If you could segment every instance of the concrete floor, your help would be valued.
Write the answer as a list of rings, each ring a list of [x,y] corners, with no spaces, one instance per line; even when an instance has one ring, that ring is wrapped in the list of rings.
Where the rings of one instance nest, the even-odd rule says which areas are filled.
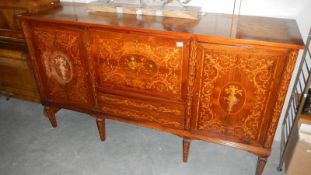
[[[311,159],[311,125],[307,124],[302,124],[306,126],[304,127],[300,127],[299,134],[299,139],[293,153],[292,159],[291,160],[287,171],[287,175],[310,175],[311,169],[310,165]]]
[[[83,114],[66,110],[62,110],[57,114],[58,118],[58,129],[52,129],[47,119],[42,114],[42,106],[37,104],[13,99],[6,101],[4,97],[0,97],[0,175],[95,175],[99,174],[104,175],[253,175],[255,171],[257,157],[244,151],[220,145],[199,141],[192,141],[188,164],[182,163],[182,141],[179,137],[169,134],[109,120],[106,122],[107,138],[105,142],[101,142],[98,137],[95,119]],[[276,170],[279,152],[278,143],[275,143],[272,154],[267,164],[264,175],[281,175]]]

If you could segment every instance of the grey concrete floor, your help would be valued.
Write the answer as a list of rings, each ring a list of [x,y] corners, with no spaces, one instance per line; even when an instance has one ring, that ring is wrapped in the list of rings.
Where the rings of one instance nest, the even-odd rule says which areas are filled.
[[[188,163],[182,163],[182,141],[179,137],[169,134],[109,120],[106,122],[107,138],[105,142],[101,142],[98,136],[95,119],[83,114],[67,110],[62,110],[57,114],[58,124],[58,128],[52,129],[47,119],[43,117],[41,105],[14,99],[6,101],[4,97],[0,97],[0,175],[95,175],[99,174],[104,175],[253,175],[255,171],[257,157],[249,153],[236,149],[225,146],[199,141],[192,141]],[[278,158],[279,144],[275,142],[272,154],[267,164],[264,175],[281,175],[276,170]]]

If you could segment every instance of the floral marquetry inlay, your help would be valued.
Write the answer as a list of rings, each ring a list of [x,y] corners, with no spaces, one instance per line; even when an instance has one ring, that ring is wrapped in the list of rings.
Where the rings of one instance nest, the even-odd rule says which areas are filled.
[[[165,42],[174,43],[170,45],[164,44],[162,46],[161,40],[157,41],[157,38],[147,37],[139,41],[133,37],[130,38],[125,34],[118,37],[106,37],[113,35],[99,32],[93,32],[92,36],[93,40],[91,47],[92,54],[96,59],[95,65],[100,87],[105,88],[109,87],[112,88],[125,88],[128,90],[143,90],[154,95],[159,94],[157,95],[165,96],[165,94],[170,94],[176,98],[180,98],[182,83],[183,49],[176,47],[176,41],[172,40],[165,41]]]
[[[282,82],[281,80],[280,90],[279,90],[277,99],[276,104],[274,108],[273,112],[272,121],[271,119],[269,130],[268,128],[267,138],[264,145],[267,148],[271,148],[273,141],[273,140],[280,116],[281,112],[283,106],[287,91],[292,75],[292,74],[295,64],[297,57],[298,52],[296,51],[291,51],[291,52],[288,57],[288,61],[284,72],[283,73]]]
[[[270,81],[280,74],[276,67],[284,57],[284,52],[270,52],[262,49],[257,53],[251,51],[244,48],[226,47],[217,46],[209,48],[204,48],[203,53],[203,59],[202,76],[199,103],[198,119],[196,126],[198,130],[206,130],[209,132],[239,138],[245,141],[254,141],[258,139],[260,128],[264,118],[267,104],[271,95],[271,90],[274,84]]]
[[[40,66],[43,72],[41,75],[42,77],[42,83],[46,92],[46,95],[50,101],[62,101],[66,100],[72,103],[89,104],[90,100],[89,91],[89,87],[86,74],[85,65],[81,51],[80,45],[81,41],[80,34],[78,31],[69,29],[63,30],[50,27],[36,27],[34,30],[34,35],[37,55],[37,62],[43,65]]]
[[[99,97],[100,109],[104,112],[131,118],[132,119],[140,120],[149,121],[159,124],[163,126],[167,126],[177,128],[183,128],[183,115],[184,117],[183,110],[179,107],[175,107],[166,104],[148,103],[144,101],[137,100],[129,98],[120,97],[108,95],[100,95]]]
[[[120,64],[123,68],[128,70],[139,75],[140,74],[144,74],[151,75],[156,73],[157,71],[157,67],[156,63],[151,60],[149,60],[143,56],[137,55],[124,55],[120,60]]]

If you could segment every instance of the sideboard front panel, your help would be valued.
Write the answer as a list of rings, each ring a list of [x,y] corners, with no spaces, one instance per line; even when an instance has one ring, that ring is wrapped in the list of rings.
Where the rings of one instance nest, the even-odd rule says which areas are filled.
[[[90,30],[91,40],[91,54],[94,61],[94,66],[96,73],[97,85],[97,89],[102,92],[107,92],[117,94],[135,94],[144,95],[148,97],[155,97],[178,102],[185,101],[186,78],[187,74],[187,66],[189,54],[189,41],[183,40],[173,39],[165,37],[158,37],[150,35],[137,34],[133,33],[103,31],[95,30]]]
[[[260,144],[260,136],[265,133],[267,124],[271,119],[271,114],[276,97],[277,89],[286,59],[288,53],[287,50],[259,48],[240,46],[232,46],[212,44],[201,44],[198,49],[198,74],[197,72],[198,81],[195,88],[196,95],[194,101],[194,112],[195,119],[193,122],[193,130],[204,135],[215,136],[219,138],[223,137],[227,139],[247,144],[250,143]]]
[[[41,73],[37,72],[41,78],[41,83],[44,87],[40,88],[44,91],[44,101],[49,101],[54,103],[79,105],[84,107],[86,106],[90,106],[92,100],[87,77],[88,73],[85,66],[82,43],[81,31],[77,29],[73,29],[64,27],[53,27],[51,26],[47,27],[43,25],[36,25],[32,29],[36,57],[36,61],[40,69]]]

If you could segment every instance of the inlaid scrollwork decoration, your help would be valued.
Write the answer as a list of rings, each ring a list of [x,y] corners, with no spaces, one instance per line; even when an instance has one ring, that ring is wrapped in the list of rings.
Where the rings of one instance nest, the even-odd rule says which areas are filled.
[[[119,38],[114,38],[104,37],[109,34],[93,32],[93,43],[91,47],[92,53],[96,59],[96,63],[95,64],[100,87],[106,88],[111,86],[115,86],[121,88],[143,90],[164,95],[167,94],[171,94],[180,97],[182,83],[183,49],[175,46],[165,46],[165,45],[149,43],[144,41],[137,42],[136,39],[129,40],[129,39],[120,40]]]
[[[289,84],[291,79],[292,73],[294,69],[295,63],[297,59],[298,52],[296,51],[291,51],[291,52],[288,57],[288,60],[287,65],[283,74],[282,80],[280,86],[280,90],[279,90],[277,99],[276,104],[274,108],[273,112],[272,121],[271,119],[269,130],[268,128],[267,138],[264,145],[267,148],[271,148],[273,141],[275,133],[281,113],[284,102]]]
[[[183,112],[181,109],[163,104],[158,104],[148,103],[127,98],[107,95],[101,95],[100,100],[103,105],[101,105],[101,110],[105,111],[105,112],[114,114],[115,115],[126,116],[132,119],[142,120],[154,122],[163,126],[167,126],[177,128],[183,128]],[[167,117],[169,116],[179,116],[177,117]]]
[[[81,42],[80,33],[74,30],[59,30],[55,28],[49,27],[39,27],[34,29],[34,35],[37,52],[37,61],[42,64],[41,68],[43,73],[42,75],[42,80],[45,87],[44,88],[49,99],[56,101],[62,99],[62,100],[66,99],[72,103],[88,104],[90,100],[88,87],[84,61],[81,55],[80,44]]]
[[[198,130],[206,130],[210,132],[242,139],[249,141],[258,139],[260,128],[271,91],[273,84],[270,83],[276,72],[276,65],[283,55],[277,52],[270,54],[266,52],[258,54],[250,52],[240,49],[240,53],[232,53],[231,49],[219,51],[216,49],[204,49],[201,97],[199,103],[199,109],[197,127]]]

